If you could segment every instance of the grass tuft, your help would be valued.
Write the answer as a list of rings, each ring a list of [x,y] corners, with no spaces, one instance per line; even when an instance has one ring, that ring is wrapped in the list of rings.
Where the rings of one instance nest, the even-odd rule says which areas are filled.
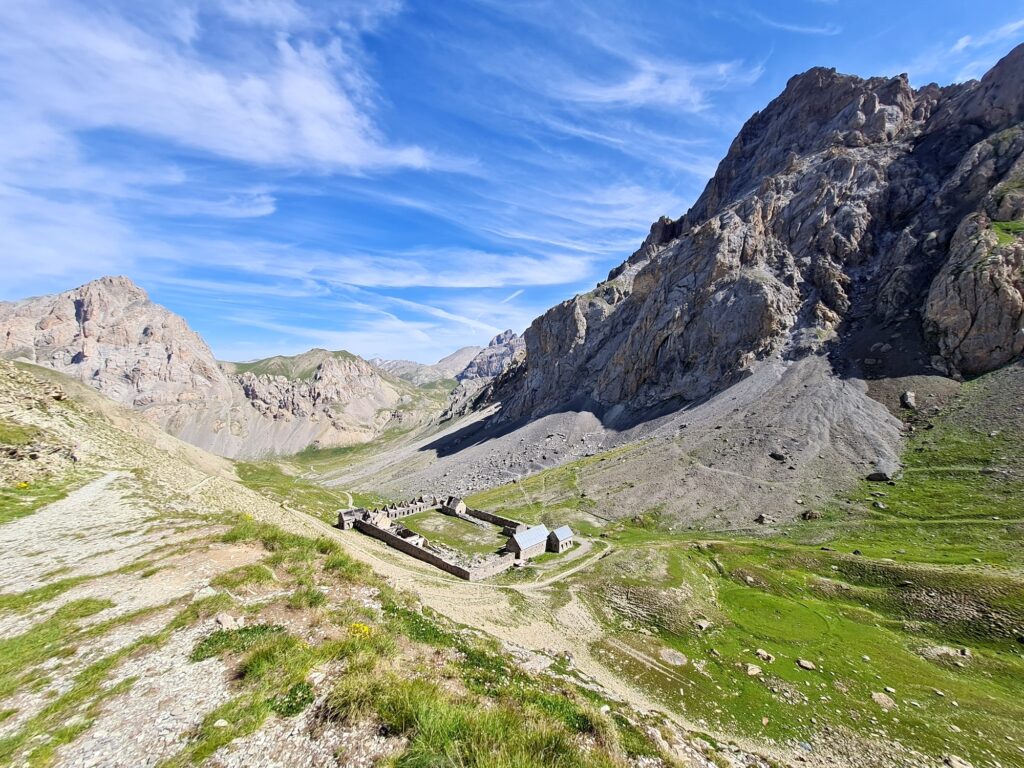
[[[200,640],[195,647],[189,657],[191,661],[196,662],[200,661],[227,653],[241,653],[247,651],[265,640],[286,633],[285,627],[278,625],[256,624],[231,630],[217,630]]]

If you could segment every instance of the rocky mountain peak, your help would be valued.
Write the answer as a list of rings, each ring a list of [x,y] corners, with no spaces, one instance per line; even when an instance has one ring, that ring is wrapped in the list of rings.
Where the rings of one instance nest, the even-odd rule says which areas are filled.
[[[791,79],[782,93],[743,126],[700,198],[681,219],[659,218],[641,247],[592,291],[557,305],[535,321],[525,333],[525,359],[492,387],[507,419],[548,412],[572,401],[602,410],[619,405],[635,409],[706,397],[750,373],[761,360],[828,354],[865,376],[885,375],[887,363],[883,356],[860,353],[861,345],[894,348],[880,333],[903,339],[889,369],[903,372],[978,373],[1003,364],[1024,351],[1021,310],[1024,281],[1019,193],[1024,181],[1024,45],[999,62],[980,82],[913,90],[906,75],[865,79],[818,67]]]
[[[457,377],[460,382],[467,382],[473,380],[488,380],[501,374],[510,366],[517,355],[524,347],[524,339],[511,330],[506,330],[492,338],[487,347],[477,353]]]
[[[227,456],[256,456],[299,451],[311,444],[328,446],[370,440],[396,418],[416,419],[418,411],[409,404],[414,398],[394,380],[390,380],[365,361],[347,352],[317,349],[292,357],[281,356],[240,364],[218,363],[208,345],[182,318],[150,300],[145,291],[126,277],[104,277],[63,293],[0,305],[0,355],[49,367],[83,381],[114,400],[140,410],[174,435]]]

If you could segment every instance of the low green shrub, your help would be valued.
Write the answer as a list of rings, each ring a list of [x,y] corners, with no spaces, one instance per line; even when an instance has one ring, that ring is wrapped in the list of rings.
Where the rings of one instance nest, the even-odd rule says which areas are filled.
[[[273,572],[264,565],[258,563],[238,567],[221,574],[211,581],[211,585],[228,589],[234,589],[245,585],[271,582],[275,580]]]
[[[312,687],[308,682],[302,681],[291,686],[285,693],[269,699],[270,708],[276,713],[284,717],[296,716],[305,710],[313,701],[315,697]]]
[[[286,633],[285,628],[279,625],[257,624],[231,630],[217,630],[199,641],[190,655],[190,660],[194,662],[201,661],[227,652],[240,653],[247,651],[268,638],[277,636]]]

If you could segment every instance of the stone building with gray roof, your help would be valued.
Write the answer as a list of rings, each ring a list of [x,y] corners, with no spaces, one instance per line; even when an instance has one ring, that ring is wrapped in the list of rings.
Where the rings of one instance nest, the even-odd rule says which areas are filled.
[[[516,533],[510,537],[505,549],[515,555],[517,559],[525,560],[543,553],[547,545],[549,531],[545,525],[541,524]]]
[[[569,526],[560,526],[548,534],[547,541],[547,550],[551,552],[558,553],[564,552],[573,546],[574,534]]]

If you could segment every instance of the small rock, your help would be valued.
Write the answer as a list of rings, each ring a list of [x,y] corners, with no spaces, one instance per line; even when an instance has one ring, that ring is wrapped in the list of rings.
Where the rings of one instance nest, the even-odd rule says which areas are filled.
[[[775,657],[767,651],[761,648],[755,650],[755,655],[760,659],[766,662],[771,663],[775,661]]]
[[[758,676],[763,672],[760,666],[751,663],[747,663],[745,668],[747,676]]]
[[[700,631],[706,631],[710,628],[711,624],[708,620],[700,619],[695,622],[696,628]]]
[[[890,696],[885,693],[879,692],[873,692],[871,696],[873,701],[881,707],[885,711],[890,711],[896,708],[896,703]]]
[[[912,391],[904,391],[900,397],[901,406],[908,409],[916,409],[916,394]]]
[[[212,725],[216,728],[225,728],[229,726],[229,722],[223,719],[219,719]]]
[[[812,661],[804,659],[797,659],[797,665],[802,669],[810,671],[816,670],[817,668],[815,664]]]
[[[206,586],[199,590],[193,594],[192,601],[196,601],[209,598],[214,597],[218,594],[216,590],[209,586]]]
[[[773,451],[768,454],[770,458],[774,460],[779,462],[783,462],[787,461],[786,455],[777,451]]]
[[[223,630],[234,630],[240,628],[244,619],[237,620],[229,614],[222,612],[215,617],[215,621]]]
[[[973,765],[967,761],[955,755],[947,755],[944,759],[945,764],[951,768],[973,768]]]
[[[895,694],[896,692],[895,688],[894,688],[890,686],[886,686],[884,689],[885,692],[891,694]]]
[[[686,656],[678,651],[666,648],[660,651],[661,658],[666,662],[674,666],[684,666],[689,662]]]

